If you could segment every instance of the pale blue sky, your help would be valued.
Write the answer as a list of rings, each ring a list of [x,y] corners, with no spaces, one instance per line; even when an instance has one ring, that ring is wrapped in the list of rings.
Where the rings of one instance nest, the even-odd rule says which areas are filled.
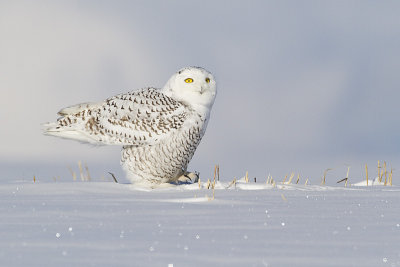
[[[243,175],[247,169],[252,176],[264,177],[268,172],[279,178],[292,170],[317,181],[325,168],[336,167],[338,177],[346,172],[345,164],[352,165],[353,176],[362,176],[362,164],[375,164],[378,159],[387,161],[400,171],[399,111],[400,85],[400,2],[396,1],[34,1],[0,1],[0,118],[2,124],[0,134],[0,167],[8,176],[29,177],[34,174],[67,176],[69,171],[65,167],[79,160],[86,161],[95,173],[106,175],[107,171],[114,171],[120,175],[118,147],[93,148],[76,142],[42,136],[40,124],[57,118],[56,112],[63,107],[81,102],[101,100],[118,93],[148,86],[161,87],[174,72],[183,66],[202,66],[215,74],[219,90],[207,132],[190,166],[192,170],[199,170],[204,178],[211,175],[214,163],[220,163],[222,175],[229,179]],[[57,171],[50,169],[58,165]]]

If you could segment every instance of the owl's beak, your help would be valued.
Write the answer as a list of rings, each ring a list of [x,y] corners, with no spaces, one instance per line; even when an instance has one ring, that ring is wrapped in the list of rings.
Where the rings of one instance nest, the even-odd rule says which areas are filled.
[[[205,92],[205,89],[202,87],[201,86],[199,93],[202,94]]]

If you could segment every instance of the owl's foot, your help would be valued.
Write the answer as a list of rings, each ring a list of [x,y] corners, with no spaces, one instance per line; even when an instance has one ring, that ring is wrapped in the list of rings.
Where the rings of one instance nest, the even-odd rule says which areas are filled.
[[[190,184],[198,182],[199,178],[199,173],[197,172],[185,172],[185,174],[184,174],[177,179],[177,183],[180,184]]]

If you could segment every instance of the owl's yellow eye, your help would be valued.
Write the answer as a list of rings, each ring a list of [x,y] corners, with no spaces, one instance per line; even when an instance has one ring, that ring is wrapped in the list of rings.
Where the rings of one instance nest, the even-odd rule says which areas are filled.
[[[210,83],[210,79],[208,77],[204,80],[208,83]]]
[[[193,79],[192,78],[189,78],[185,79],[185,82],[188,83],[192,83],[193,81]]]

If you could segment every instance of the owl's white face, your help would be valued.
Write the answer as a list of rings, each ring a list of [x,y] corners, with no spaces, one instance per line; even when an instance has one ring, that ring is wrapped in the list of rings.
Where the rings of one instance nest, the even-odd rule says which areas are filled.
[[[211,108],[214,102],[216,95],[217,91],[215,78],[213,76],[210,72],[202,68],[196,67],[188,67],[180,70],[172,76],[166,84],[162,89],[163,92],[168,95],[179,101],[183,102],[192,106],[203,106],[207,108]]]

